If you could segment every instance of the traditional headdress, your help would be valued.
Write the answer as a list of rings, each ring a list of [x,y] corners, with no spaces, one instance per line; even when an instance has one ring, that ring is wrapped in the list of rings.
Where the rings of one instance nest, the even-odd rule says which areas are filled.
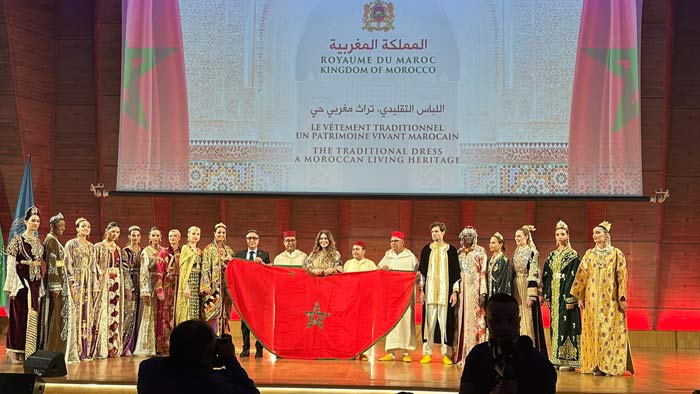
[[[283,238],[295,238],[296,236],[296,232],[293,230],[283,231]]]
[[[400,239],[403,240],[405,239],[405,236],[403,232],[399,231],[395,231],[391,233],[391,238],[393,238],[395,237]]]
[[[133,225],[128,228],[128,232],[129,234],[134,231],[138,231],[141,232],[141,228],[137,225]]]
[[[559,220],[556,225],[555,227],[555,231],[561,229],[565,230],[568,236],[569,232],[568,226],[564,221],[560,220]],[[567,237],[567,246],[570,246],[570,242]]]
[[[50,225],[54,225],[60,221],[65,219],[61,212],[57,214],[58,215],[53,216],[49,219],[49,223]]]
[[[611,245],[611,235],[610,233],[612,225],[611,223],[607,221],[603,221],[595,227],[600,228],[601,228],[607,236],[606,237],[606,245],[609,246]]]
[[[525,225],[521,227],[521,230],[526,230],[528,235],[528,238],[527,243],[531,248],[536,250],[536,247],[534,243],[533,234],[536,230],[536,229],[534,225]]]
[[[356,245],[362,247],[364,250],[366,247],[366,242],[359,240],[355,241],[353,244],[354,247]]]
[[[87,219],[83,217],[78,217],[80,218],[76,219],[75,224],[76,227],[79,227],[80,223],[83,222],[87,222]]]
[[[505,242],[503,237],[501,233],[499,232],[495,232],[492,237],[496,238],[501,245],[500,251],[501,253],[505,253]]]
[[[461,243],[467,236],[472,236],[472,245],[476,245],[477,243],[477,239],[478,235],[476,231],[473,227],[469,226],[466,226],[460,233],[458,237]]]
[[[504,239],[501,233],[499,232],[497,232],[493,234],[493,237],[497,238],[499,241],[499,243],[504,244]]]
[[[219,223],[214,226],[215,231],[219,228],[221,227],[225,229],[227,229],[227,226],[223,223]]]
[[[611,223],[607,221],[604,221],[599,224],[596,226],[603,229],[609,234],[611,230],[612,225]]]
[[[32,206],[28,208],[25,213],[24,218],[25,221],[30,219],[32,215],[38,215],[40,214],[39,210],[36,206]]]
[[[116,222],[109,222],[106,227],[105,230],[105,232],[110,230],[111,229],[115,227],[119,227],[118,223]]]
[[[555,231],[559,229],[563,229],[567,231],[567,232],[569,231],[568,226],[564,221],[560,220],[556,223]]]
[[[534,225],[526,225],[522,226],[522,228],[527,230],[531,233],[536,231],[536,229]]]

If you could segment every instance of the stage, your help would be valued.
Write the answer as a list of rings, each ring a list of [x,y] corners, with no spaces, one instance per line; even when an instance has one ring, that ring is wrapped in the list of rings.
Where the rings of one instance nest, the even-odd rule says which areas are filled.
[[[419,364],[420,351],[412,351],[413,363],[375,361],[377,357],[383,355],[384,343],[380,342],[373,350],[374,354],[373,361],[322,360],[316,361],[277,359],[267,351],[262,360],[251,357],[242,360],[242,365],[263,393],[394,393],[405,391],[414,393],[457,392],[462,370],[460,366],[444,366],[436,353],[432,364],[424,365]],[[700,349],[653,348],[635,347],[633,342],[632,352],[637,373],[633,376],[615,377],[596,377],[575,372],[559,372],[557,393],[689,393],[700,388]],[[117,394],[136,393],[138,363],[144,359],[134,357],[89,361],[68,365],[68,377],[47,379],[46,394],[112,393]],[[22,372],[22,366],[1,363],[0,372]],[[239,322],[232,322],[235,343],[237,347],[241,344]],[[1,337],[0,356],[5,361],[5,338]]]

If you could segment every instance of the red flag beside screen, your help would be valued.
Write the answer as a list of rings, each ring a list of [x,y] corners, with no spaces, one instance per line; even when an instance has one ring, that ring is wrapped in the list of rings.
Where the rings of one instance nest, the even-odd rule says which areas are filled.
[[[415,272],[376,271],[340,274],[322,278],[314,277],[297,268],[285,268],[263,265],[237,259],[228,265],[226,277],[235,308],[259,341],[274,354],[285,358],[308,359],[336,358],[343,359],[354,358],[385,336],[397,323],[413,300]]]
[[[569,192],[573,194],[597,195],[602,194],[629,195],[642,195],[642,181],[639,82],[639,47],[642,0],[619,0],[612,1],[584,0],[581,22],[572,96],[568,161],[569,169],[568,174]]]
[[[189,186],[189,127],[184,54],[178,0],[123,0],[122,5],[123,24],[122,86],[117,186],[118,190],[187,190]]]

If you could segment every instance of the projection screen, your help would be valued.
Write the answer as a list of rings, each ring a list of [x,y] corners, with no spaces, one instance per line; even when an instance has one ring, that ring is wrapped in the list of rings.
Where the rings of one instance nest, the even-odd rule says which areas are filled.
[[[507,195],[559,196],[564,195],[642,195],[641,141],[639,111],[639,44],[642,0],[606,1],[427,0],[363,1],[256,0],[244,1],[186,0],[178,1],[123,1],[122,89],[117,190],[124,191],[272,193],[276,194]]]

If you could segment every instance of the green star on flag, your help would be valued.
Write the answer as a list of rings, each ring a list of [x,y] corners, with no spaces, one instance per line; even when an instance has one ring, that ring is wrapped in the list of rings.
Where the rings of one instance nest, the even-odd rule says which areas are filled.
[[[142,98],[139,90],[141,77],[154,68],[160,63],[179,49],[177,48],[161,48],[153,47],[135,48],[127,46],[124,53],[124,67],[122,103],[122,113],[136,122],[139,126],[145,130],[149,128],[143,106]]]
[[[640,113],[640,107],[638,90],[639,88],[637,48],[631,48],[627,49],[619,48],[583,48],[583,51],[589,55],[612,72],[614,74],[623,80],[623,84],[621,98],[614,115],[614,120],[612,129],[613,133],[619,130],[632,120],[638,117]]]
[[[310,328],[314,326],[317,326],[322,329],[323,327],[323,320],[330,315],[329,314],[320,310],[319,302],[317,300],[312,311],[303,312],[308,316],[307,328]]]

